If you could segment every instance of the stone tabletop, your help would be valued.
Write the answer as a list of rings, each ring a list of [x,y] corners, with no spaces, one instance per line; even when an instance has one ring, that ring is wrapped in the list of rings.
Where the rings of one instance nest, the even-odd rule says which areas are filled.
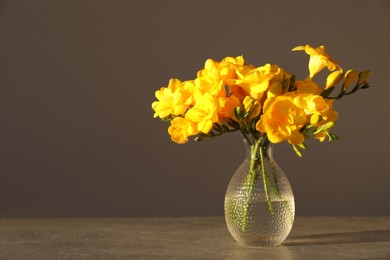
[[[288,239],[280,247],[260,248],[249,248],[241,246],[233,240],[227,230],[223,217],[187,217],[183,218],[116,218],[18,219],[0,219],[0,259],[141,259],[328,259],[390,259],[390,217],[297,217],[292,231]]]

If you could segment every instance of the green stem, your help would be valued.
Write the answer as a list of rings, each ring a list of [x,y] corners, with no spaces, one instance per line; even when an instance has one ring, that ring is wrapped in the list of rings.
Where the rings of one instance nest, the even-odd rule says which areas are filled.
[[[270,214],[274,214],[272,203],[270,198],[270,194],[269,185],[275,194],[279,196],[279,191],[277,186],[277,182],[273,184],[268,175],[265,168],[265,163],[264,161],[267,156],[266,150],[268,146],[268,142],[266,136],[249,136],[244,135],[250,145],[251,151],[250,164],[247,179],[245,183],[246,198],[243,206],[242,225],[242,229],[245,233],[247,226],[249,211],[249,207],[253,197],[255,186],[257,180],[260,175],[258,171],[259,166],[263,179],[263,184],[265,196],[266,197]],[[277,187],[272,187],[275,185]]]
[[[267,184],[267,180],[268,176],[266,173],[264,163],[264,157],[265,157],[264,153],[264,149],[266,149],[266,148],[262,146],[260,149],[260,156],[261,166],[261,170],[263,177],[263,183],[265,195],[268,203],[269,212],[272,214],[274,214],[274,213],[271,201],[269,197],[269,193]]]
[[[245,136],[249,142],[251,146],[251,158],[248,177],[246,184],[247,195],[246,200],[244,204],[243,215],[243,224],[242,228],[244,232],[247,226],[249,205],[252,199],[255,187],[255,184],[259,175],[256,169],[258,166],[259,160],[258,155],[260,158],[260,167],[263,178],[263,185],[270,213],[273,214],[273,209],[271,201],[269,196],[269,192],[267,182],[268,176],[265,169],[264,159],[266,155],[265,150],[267,147],[266,143],[267,141],[265,136],[257,137],[253,137],[252,142],[248,136]]]
[[[251,141],[248,136],[245,136],[247,139],[251,147],[251,156],[250,165],[249,169],[248,180],[246,184],[247,188],[247,193],[248,191],[244,205],[243,213],[243,221],[242,230],[245,231],[247,225],[249,205],[252,199],[254,191],[255,183],[257,179],[258,175],[256,171],[257,163],[257,157],[256,155],[258,150],[261,143],[261,139],[254,139],[251,143]]]

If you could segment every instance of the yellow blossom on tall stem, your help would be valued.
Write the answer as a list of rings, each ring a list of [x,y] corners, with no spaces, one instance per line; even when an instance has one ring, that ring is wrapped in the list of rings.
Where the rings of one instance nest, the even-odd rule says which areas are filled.
[[[325,47],[322,45],[316,48],[313,48],[313,47],[309,45],[304,45],[306,46],[298,46],[292,49],[293,51],[304,50],[309,56],[310,54],[309,67],[309,73],[310,71],[309,77],[312,78],[326,67],[331,71],[338,69],[342,70],[341,69],[341,68],[335,61],[331,60],[329,56],[325,53]]]

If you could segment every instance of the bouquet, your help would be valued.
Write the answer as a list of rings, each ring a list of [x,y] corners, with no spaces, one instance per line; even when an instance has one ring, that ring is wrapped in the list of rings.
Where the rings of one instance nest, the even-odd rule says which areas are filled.
[[[196,142],[216,137],[229,132],[240,131],[252,150],[252,155],[249,173],[245,189],[247,193],[248,201],[244,204],[248,207],[258,173],[257,168],[263,176],[264,190],[269,203],[269,212],[274,212],[269,197],[270,190],[278,196],[278,188],[277,183],[272,183],[264,167],[265,147],[270,143],[278,143],[286,141],[290,144],[298,156],[302,156],[302,151],[307,148],[305,140],[312,137],[322,142],[326,139],[331,140],[338,139],[337,135],[331,132],[338,117],[338,112],[333,109],[333,102],[370,86],[366,81],[370,74],[370,70],[359,72],[352,69],[344,71],[341,66],[326,54],[324,45],[316,48],[309,45],[294,47],[292,51],[303,51],[309,55],[308,69],[310,74],[304,79],[298,79],[277,64],[268,64],[258,67],[251,64],[245,64],[243,56],[233,57],[227,57],[218,62],[212,59],[205,60],[204,68],[198,71],[195,79],[183,81],[176,79],[171,79],[166,87],[161,88],[154,93],[158,101],[153,102],[154,118],[158,117],[169,123],[168,132],[174,143],[185,144],[191,136]],[[324,83],[315,81],[315,76],[326,68],[329,72]],[[245,222],[247,213],[244,208],[242,216]]]
[[[359,73],[354,70],[348,70],[344,72],[342,68],[326,54],[324,46],[314,48],[309,45],[295,47],[293,51],[305,51],[310,57],[308,66],[310,75],[304,80],[299,80],[276,64],[267,64],[258,68],[251,64],[245,64],[243,56],[225,58],[220,62],[210,59],[206,60],[204,68],[198,71],[196,79],[184,81],[177,79],[170,79],[168,86],[156,91],[155,95],[158,100],[152,103],[155,118],[158,117],[170,124],[168,132],[174,142],[181,144],[187,143],[189,137],[194,136],[195,141],[200,141],[218,136],[224,133],[240,130],[245,137],[253,136],[257,139],[265,138],[274,143],[288,141],[300,157],[302,153],[298,148],[306,149],[304,141],[312,135],[321,142],[325,139],[334,140],[338,138],[335,134],[329,132],[337,120],[338,112],[333,109],[333,102],[353,93],[360,89],[364,89],[370,87],[366,80],[371,72],[367,70]],[[314,77],[326,67],[330,72],[324,85],[314,81]],[[337,94],[333,96],[338,82],[342,82],[342,85]]]

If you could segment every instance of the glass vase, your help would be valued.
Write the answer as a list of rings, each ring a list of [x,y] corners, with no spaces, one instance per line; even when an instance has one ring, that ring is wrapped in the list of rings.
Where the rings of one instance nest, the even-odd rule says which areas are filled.
[[[290,232],[294,222],[295,210],[294,197],[291,187],[287,178],[281,169],[274,160],[272,152],[272,145],[265,137],[255,138],[244,137],[244,141],[246,146],[246,158],[233,175],[228,186],[225,197],[224,210],[226,223],[229,231],[235,240],[240,244],[252,247],[277,246],[281,244],[287,237]]]

